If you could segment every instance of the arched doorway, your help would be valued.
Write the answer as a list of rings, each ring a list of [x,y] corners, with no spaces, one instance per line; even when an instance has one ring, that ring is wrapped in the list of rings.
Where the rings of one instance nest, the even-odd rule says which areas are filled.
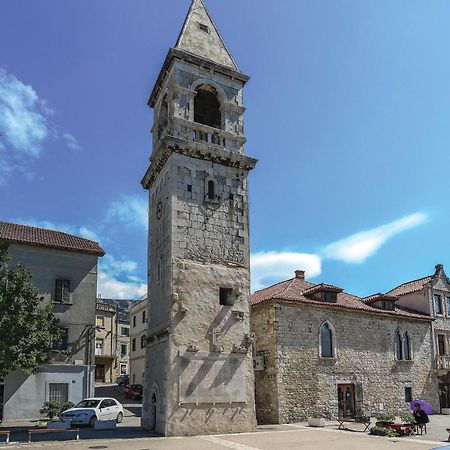
[[[157,421],[157,404],[158,400],[157,395],[155,391],[153,391],[150,404],[150,427],[151,431],[156,431]]]

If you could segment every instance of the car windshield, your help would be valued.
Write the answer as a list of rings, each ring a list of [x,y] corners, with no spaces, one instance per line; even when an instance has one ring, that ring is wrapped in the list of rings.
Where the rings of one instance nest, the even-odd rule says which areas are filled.
[[[94,408],[98,406],[99,402],[99,400],[92,400],[86,399],[88,400],[84,400],[75,405],[76,408]]]

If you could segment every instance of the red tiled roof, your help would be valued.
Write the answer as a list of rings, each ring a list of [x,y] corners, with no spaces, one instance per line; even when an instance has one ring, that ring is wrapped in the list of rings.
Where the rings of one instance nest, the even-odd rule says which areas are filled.
[[[304,294],[317,285],[298,278],[293,278],[256,292],[251,297],[251,305],[255,306],[266,301],[275,300],[314,305],[321,307],[334,308],[340,308],[365,312],[388,316],[394,316],[415,319],[428,320],[432,320],[430,316],[425,315],[415,312],[402,310],[397,308],[393,311],[376,308],[365,303],[359,297],[343,292],[337,293],[337,302],[327,302],[307,297]]]
[[[398,286],[387,292],[387,294],[398,296],[404,295],[422,290],[425,285],[434,277],[430,276],[427,276],[422,278],[404,283]]]
[[[322,283],[321,284],[315,285],[303,291],[303,295],[310,295],[317,292],[325,291],[334,292],[338,293],[343,291],[343,289],[333,285]]]
[[[384,300],[397,301],[399,297],[391,295],[388,294],[378,293],[367,297],[362,298],[361,300],[366,303],[369,303]]]
[[[91,254],[99,256],[106,254],[97,242],[62,232],[41,228],[0,221],[0,240],[16,243],[55,248],[64,250]]]

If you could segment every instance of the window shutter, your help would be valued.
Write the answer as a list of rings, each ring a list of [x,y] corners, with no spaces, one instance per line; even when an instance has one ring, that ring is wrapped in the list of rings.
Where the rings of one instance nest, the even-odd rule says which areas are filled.
[[[69,302],[70,300],[70,280],[63,280],[63,301],[65,302]]]
[[[57,301],[61,302],[63,298],[63,291],[62,280],[58,279],[56,280],[55,281],[55,301]]]
[[[361,417],[364,415],[363,412],[363,394],[362,383],[360,382],[355,382],[355,416],[357,417]]]

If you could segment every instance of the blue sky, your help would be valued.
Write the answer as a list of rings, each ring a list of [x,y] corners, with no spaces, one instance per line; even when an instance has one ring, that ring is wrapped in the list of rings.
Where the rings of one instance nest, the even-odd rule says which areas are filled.
[[[254,289],[291,277],[295,268],[304,268],[312,281],[333,283],[357,295],[367,295],[433,272],[436,262],[450,266],[450,209],[448,205],[450,148],[450,61],[448,57],[450,1],[402,1],[270,0],[208,0],[207,5],[239,67],[252,77],[245,90],[247,153],[260,161],[250,178],[252,272]],[[99,292],[104,296],[137,297],[146,290],[146,194],[139,185],[150,155],[152,112],[145,104],[168,49],[174,44],[189,6],[190,0],[134,1],[103,0],[53,1],[3,0],[0,21],[0,219],[55,228],[99,240],[107,252],[100,265]]]

